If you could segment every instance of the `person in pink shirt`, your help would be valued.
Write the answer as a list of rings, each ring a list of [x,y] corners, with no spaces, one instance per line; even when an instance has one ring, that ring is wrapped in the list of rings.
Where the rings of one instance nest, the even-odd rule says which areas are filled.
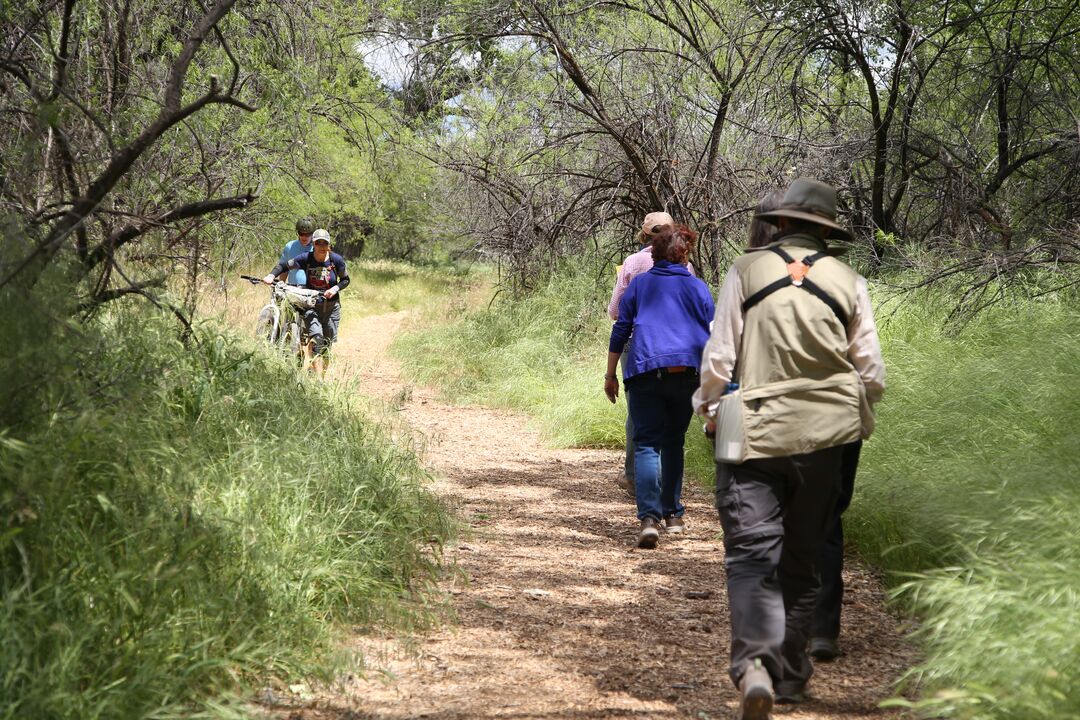
[[[653,259],[651,251],[651,238],[662,227],[675,224],[673,218],[667,212],[653,212],[646,215],[641,229],[636,238],[640,247],[637,252],[627,257],[619,268],[611,299],[607,312],[612,321],[617,321],[620,300],[634,277],[648,272],[653,267]],[[631,498],[635,498],[635,480],[634,463],[635,447],[633,441],[633,424],[628,412],[625,425],[626,439],[626,449],[623,473],[619,476],[617,483]],[[624,369],[632,337],[624,349],[620,359]]]

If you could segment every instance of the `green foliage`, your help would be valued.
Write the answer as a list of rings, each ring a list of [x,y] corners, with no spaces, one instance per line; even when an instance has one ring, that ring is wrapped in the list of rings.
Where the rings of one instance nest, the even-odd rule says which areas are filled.
[[[318,227],[327,227],[338,250],[342,235],[362,234],[368,227],[351,227],[370,220],[371,209],[378,207],[378,180],[368,158],[344,139],[339,131],[323,119],[304,115],[297,122],[307,125],[307,130],[302,165],[291,172],[270,172],[265,196],[275,230],[274,234],[266,239],[266,250],[276,249],[295,236],[294,223],[298,216],[312,216]],[[355,218],[348,228],[336,220],[338,216],[351,216]]]
[[[311,215],[319,226],[330,230],[336,249],[348,258],[370,257],[407,258],[413,261],[445,259],[448,249],[453,249],[433,226],[438,216],[432,209],[434,176],[430,164],[409,152],[408,146],[411,141],[407,129],[401,128],[393,140],[384,136],[368,139],[370,118],[353,117],[332,123],[314,115],[306,115],[302,121],[308,129],[305,139],[303,165],[290,172],[269,172],[265,200],[274,234],[250,245],[263,251],[278,248],[294,236],[293,223],[298,216]]]
[[[1080,472],[1080,397],[1068,391],[1080,363],[1080,317],[1073,297],[1005,302],[975,317],[958,335],[945,323],[956,296],[936,291],[879,304],[878,319],[888,370],[888,389],[878,415],[878,430],[865,446],[853,505],[845,517],[845,531],[859,554],[887,571],[901,603],[919,618],[927,659],[909,675],[923,698],[915,704],[899,701],[931,715],[979,720],[1080,718],[1080,646],[1074,620],[1080,613],[1080,493],[1074,480]],[[410,372],[421,381],[441,384],[451,398],[525,410],[534,416],[552,442],[565,445],[622,447],[624,413],[602,398],[601,379],[609,323],[603,315],[609,285],[596,286],[597,274],[570,265],[540,291],[521,302],[503,302],[399,342],[396,347]],[[687,473],[701,482],[712,482],[713,465],[709,446],[694,424],[688,433]]]
[[[207,324],[199,325],[187,348],[178,341],[175,322],[139,308],[115,308],[108,318],[74,329],[55,320],[55,305],[6,291],[1,329],[6,345],[0,371],[9,381],[0,395],[0,707],[0,718],[59,717],[116,718],[241,715],[236,706],[214,698],[267,679],[330,671],[331,630],[344,625],[420,626],[435,618],[427,591],[436,573],[439,550],[452,531],[451,520],[423,487],[425,476],[408,449],[399,449],[335,387],[302,383],[285,363]]]

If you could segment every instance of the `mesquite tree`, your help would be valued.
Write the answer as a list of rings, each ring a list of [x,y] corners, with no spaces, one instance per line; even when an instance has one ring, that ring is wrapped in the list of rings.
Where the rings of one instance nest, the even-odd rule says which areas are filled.
[[[1074,90],[1080,83],[1080,6],[1037,7],[1014,0],[972,2],[797,0],[756,4],[737,0],[611,0],[585,3],[485,0],[423,3],[424,12],[404,17],[389,12],[377,32],[405,38],[415,50],[415,71],[402,91],[426,100],[411,120],[427,130],[429,158],[466,181],[453,195],[461,204],[456,214],[485,251],[505,262],[524,286],[535,269],[588,249],[592,239],[598,252],[616,254],[629,249],[632,230],[646,211],[664,209],[703,232],[698,263],[712,276],[741,244],[748,210],[764,192],[798,175],[817,176],[839,187],[842,213],[857,235],[856,257],[870,270],[885,262],[946,263],[949,257],[1000,276],[1025,267],[1070,261],[1075,257],[1080,145],[1080,103]]]
[[[5,146],[2,197],[6,211],[24,221],[27,242],[7,248],[0,286],[18,278],[31,285],[63,248],[71,248],[86,272],[99,275],[91,301],[98,302],[160,284],[161,278],[125,282],[115,288],[110,281],[113,270],[123,275],[116,251],[138,241],[149,231],[163,227],[190,227],[190,221],[220,210],[245,206],[255,198],[253,192],[224,192],[215,157],[194,116],[218,104],[250,111],[254,109],[241,98],[241,68],[219,27],[236,0],[220,0],[204,11],[178,4],[170,21],[156,23],[154,15],[127,2],[94,4],[66,1],[24,6],[5,18],[2,68],[5,91],[1,112],[9,135],[17,139]],[[222,76],[207,58],[204,45],[213,44],[228,64]],[[206,152],[197,163],[188,162],[193,147]]]
[[[356,132],[357,105],[371,79],[341,28],[356,18],[357,8],[330,0],[323,3],[216,1],[208,5],[178,0],[150,4],[121,0],[37,0],[0,9],[0,120],[5,134],[0,145],[0,208],[12,230],[0,256],[0,287],[15,282],[31,288],[50,267],[62,265],[78,287],[85,310],[134,292],[149,297],[179,271],[193,280],[214,257],[222,257],[237,232],[225,220],[254,202],[269,177],[279,187],[285,179],[302,190],[308,157],[317,144],[316,123],[343,133]]]

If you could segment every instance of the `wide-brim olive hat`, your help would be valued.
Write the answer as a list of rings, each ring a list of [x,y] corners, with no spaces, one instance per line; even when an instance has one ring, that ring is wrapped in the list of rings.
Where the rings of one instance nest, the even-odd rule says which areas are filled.
[[[760,212],[754,216],[767,220],[774,220],[781,217],[785,217],[814,223],[831,229],[830,237],[850,242],[853,238],[851,232],[836,222],[836,191],[832,186],[813,179],[801,178],[793,181],[787,190],[779,207],[772,210]],[[844,252],[844,248],[830,248],[830,254],[838,254]]]

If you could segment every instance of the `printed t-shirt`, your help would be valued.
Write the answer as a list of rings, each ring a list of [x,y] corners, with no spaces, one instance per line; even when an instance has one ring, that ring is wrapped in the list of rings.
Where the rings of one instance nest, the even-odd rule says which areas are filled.
[[[325,260],[321,263],[316,260],[313,252],[308,252],[298,256],[289,262],[289,267],[303,269],[306,274],[306,282],[305,287],[320,291],[324,291],[336,285],[342,290],[347,281],[348,276],[344,259],[338,254],[330,252]]]

